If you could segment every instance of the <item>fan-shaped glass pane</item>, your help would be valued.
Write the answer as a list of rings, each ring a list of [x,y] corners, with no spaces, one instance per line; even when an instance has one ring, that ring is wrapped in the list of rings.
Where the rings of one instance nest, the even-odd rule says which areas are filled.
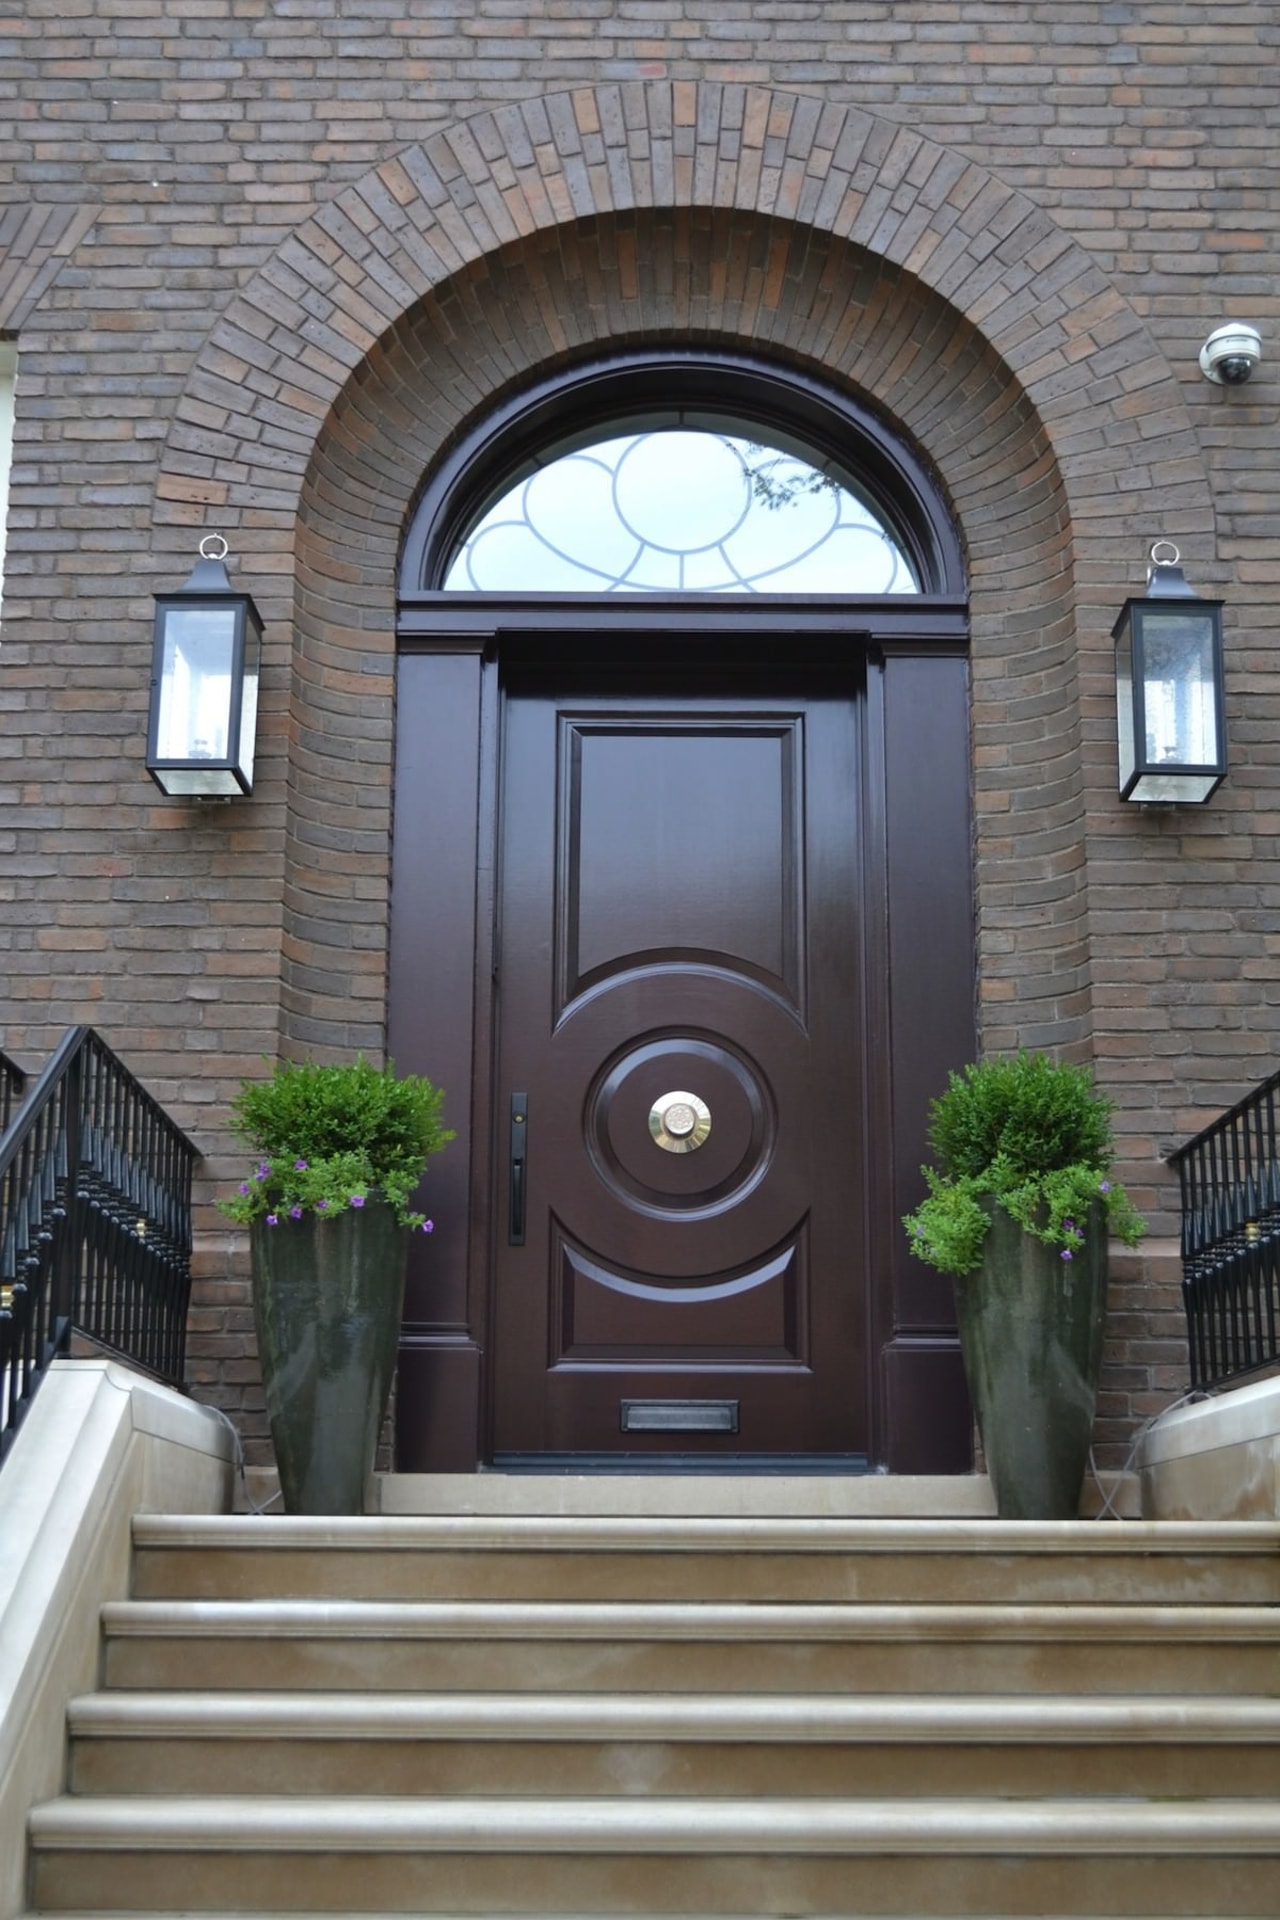
[[[445,573],[445,589],[467,591],[810,593],[865,595],[918,593],[921,586],[901,540],[849,476],[743,432],[683,425],[631,431],[553,454],[504,492],[471,526]]]

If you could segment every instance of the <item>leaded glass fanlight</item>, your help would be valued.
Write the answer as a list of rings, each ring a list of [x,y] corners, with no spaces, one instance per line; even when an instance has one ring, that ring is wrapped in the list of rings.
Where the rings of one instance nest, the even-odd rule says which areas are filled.
[[[920,593],[922,586],[902,538],[855,478],[827,457],[730,419],[692,419],[686,414],[675,424],[636,421],[550,448],[476,513],[453,552],[441,582],[446,590],[469,592],[722,593],[889,595]]]
[[[722,349],[624,349],[515,389],[463,423],[426,475],[404,535],[399,578],[401,634],[463,619],[469,631],[488,606],[527,626],[556,606],[622,599],[635,600],[806,602],[808,619],[818,604],[878,604],[922,633],[945,599],[963,601],[967,574],[958,533],[933,473],[904,437],[866,405],[802,371]],[[736,619],[722,606],[711,622]]]

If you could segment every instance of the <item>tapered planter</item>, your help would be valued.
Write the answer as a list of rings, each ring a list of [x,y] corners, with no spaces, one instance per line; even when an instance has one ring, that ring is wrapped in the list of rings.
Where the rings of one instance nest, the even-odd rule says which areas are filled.
[[[1095,1202],[1086,1225],[1085,1242],[1067,1262],[1056,1249],[1025,1233],[1002,1209],[994,1208],[981,1270],[956,1282],[959,1332],[966,1371],[1000,1518],[1068,1519],[1077,1517],[1094,1421],[1106,1306],[1107,1236],[1103,1207]]]
[[[371,1199],[363,1208],[343,1211],[328,1219],[312,1214],[271,1227],[260,1217],[251,1226],[255,1320],[269,1418],[286,1511],[307,1514],[355,1514],[361,1512],[387,1402],[398,1347],[409,1234],[386,1203]]]

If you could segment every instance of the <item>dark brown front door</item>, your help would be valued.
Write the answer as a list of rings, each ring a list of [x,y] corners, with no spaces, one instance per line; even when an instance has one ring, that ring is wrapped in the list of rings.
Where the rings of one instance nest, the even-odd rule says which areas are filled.
[[[865,936],[859,812],[861,693],[852,680],[718,697],[671,679],[622,698],[602,686],[564,693],[530,679],[506,689],[500,843],[496,1118],[499,1143],[492,1397],[495,1458],[549,1454],[868,1454],[872,1445],[867,1356],[863,958]]]

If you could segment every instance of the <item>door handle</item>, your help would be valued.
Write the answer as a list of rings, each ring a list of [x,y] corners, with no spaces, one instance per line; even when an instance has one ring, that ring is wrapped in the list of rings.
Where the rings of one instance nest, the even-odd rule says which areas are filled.
[[[508,1244],[516,1246],[525,1245],[528,1103],[526,1093],[513,1093],[510,1102],[509,1197],[509,1223]]]

